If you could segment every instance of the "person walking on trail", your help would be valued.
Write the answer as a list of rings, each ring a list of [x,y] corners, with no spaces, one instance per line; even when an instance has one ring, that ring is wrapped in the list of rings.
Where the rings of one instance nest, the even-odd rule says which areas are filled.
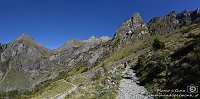
[[[127,69],[128,65],[128,61],[125,61],[124,64],[125,72],[127,72],[127,71],[128,67]]]

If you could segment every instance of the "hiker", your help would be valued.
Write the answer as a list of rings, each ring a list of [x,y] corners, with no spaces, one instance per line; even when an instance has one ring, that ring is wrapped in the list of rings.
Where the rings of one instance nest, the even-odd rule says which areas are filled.
[[[124,64],[125,71],[127,72],[128,62],[129,61],[125,61]]]

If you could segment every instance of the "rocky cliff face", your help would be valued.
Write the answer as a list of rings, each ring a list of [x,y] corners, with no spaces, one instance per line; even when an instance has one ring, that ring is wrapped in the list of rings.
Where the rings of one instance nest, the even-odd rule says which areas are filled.
[[[0,43],[0,52],[4,51],[7,47],[7,44],[4,44]]]
[[[104,42],[106,42],[111,39],[110,38],[105,36],[105,37],[96,38],[93,36],[91,37],[87,40],[72,40],[68,42],[62,46],[60,48],[56,49],[55,53],[50,56],[49,60],[51,61],[53,60],[62,61],[62,63],[68,66],[76,65],[78,62],[83,61],[89,61],[89,64],[93,64],[95,61],[96,59],[90,59],[93,55],[95,58],[95,55],[91,54],[91,50],[89,49],[93,49],[97,46]],[[95,60],[93,61],[91,60]]]
[[[139,39],[142,39],[148,35],[149,35],[148,29],[141,16],[140,13],[138,13],[138,12],[134,14],[131,18],[126,21],[118,28],[114,37],[114,39],[118,39],[117,40],[119,39],[120,44],[130,44],[134,42]]]
[[[36,70],[38,69],[36,65],[44,58],[47,54],[49,50],[38,44],[30,37],[26,35],[23,35],[19,37],[19,38],[12,42],[6,45],[1,45],[0,62],[0,71],[4,77],[4,79],[0,79],[1,82],[0,87],[3,87],[0,89],[6,89],[6,91],[17,89],[18,88],[14,86],[18,83],[19,79],[18,82],[16,79],[15,83],[12,83],[10,79],[5,76],[9,75],[12,75],[13,73],[13,76],[19,74],[23,73],[24,75],[24,76],[23,80],[28,83],[31,84],[33,79],[33,77],[31,77],[32,73],[32,70]],[[22,89],[26,87],[21,87],[18,89]],[[8,80],[8,82],[5,82],[5,80]],[[16,78],[17,80],[17,75]],[[9,83],[11,84],[6,84]],[[7,86],[9,87],[6,87]]]

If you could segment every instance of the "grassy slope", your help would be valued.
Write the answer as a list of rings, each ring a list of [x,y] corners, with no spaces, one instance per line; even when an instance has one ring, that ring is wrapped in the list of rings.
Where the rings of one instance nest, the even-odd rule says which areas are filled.
[[[102,62],[95,67],[96,68],[100,67],[100,66],[109,64],[119,60],[133,54],[137,51],[146,47],[147,47],[147,46],[149,42],[147,42],[147,38],[146,40],[142,40],[134,43],[134,44],[123,46],[124,47],[120,50],[116,52],[112,53],[108,56],[111,56],[107,58]]]
[[[52,83],[45,88],[36,93],[33,97],[32,95],[33,98],[30,99],[41,99],[48,98],[52,98],[58,95],[59,94],[64,93],[66,90],[71,88],[73,86],[69,83],[66,83],[64,79],[63,79],[56,81]]]
[[[179,62],[187,56],[184,56],[183,54],[182,58],[179,59],[174,61],[166,58],[172,57],[170,56],[177,52],[177,50],[181,49],[188,44],[189,44],[195,39],[190,36],[200,35],[200,26],[198,25],[192,25],[188,27],[180,29],[169,35],[164,36],[160,36],[160,38],[166,45],[165,49],[162,50],[149,52],[146,56],[144,64],[141,69],[138,69],[138,76],[140,76],[140,79],[142,83],[143,86],[144,84],[146,88],[153,93],[157,93],[157,89],[163,89],[161,88],[167,89],[165,88],[170,88],[171,85],[166,85],[169,84],[169,80],[177,81],[178,82],[173,82],[175,85],[176,83],[180,84],[179,87],[183,88],[183,84],[184,85],[189,82],[184,78],[192,73],[187,74],[187,73],[182,76],[176,76],[176,75],[180,73],[179,69],[183,70],[187,67],[181,67],[181,65],[179,65]],[[161,63],[160,62],[165,64],[163,66],[167,66],[167,70],[164,70],[156,74],[154,71],[154,73],[150,73],[157,67],[154,66],[160,66],[162,65],[156,65],[157,63]],[[166,72],[174,72],[174,70],[177,74],[176,74],[174,78],[172,74],[172,77],[173,79],[167,77]],[[177,67],[173,67],[174,65],[175,63]],[[186,49],[184,52],[187,51]],[[189,71],[189,69],[186,70]],[[183,53],[178,53],[181,54]]]
[[[121,78],[119,74],[120,74],[119,72],[121,72],[121,69],[118,69],[116,72],[118,72],[119,73],[115,75],[114,75],[115,80],[113,80],[116,84],[110,88],[109,89],[105,89],[107,85],[112,86],[110,85],[105,83],[108,79],[109,77],[113,76],[113,72],[115,71],[110,70],[109,70],[106,72],[102,73],[99,79],[94,80],[90,80],[88,79],[83,81],[82,79],[84,78],[72,79],[68,79],[73,82],[71,83],[76,83],[78,86],[78,84],[82,84],[84,85],[79,85],[79,89],[66,97],[66,99],[94,99],[98,97],[100,99],[104,99],[108,97],[110,99],[115,99],[118,92],[119,83],[120,79]],[[118,68],[122,67],[120,66],[118,66]]]
[[[22,72],[19,72],[14,70],[10,70],[6,77],[5,78],[0,86],[0,89],[1,87],[0,91],[3,92],[10,89],[16,89],[14,88],[20,89],[24,89],[24,84],[25,86],[29,84],[27,83],[28,81],[24,78],[26,78],[26,74]],[[2,90],[1,90],[2,89],[4,89],[6,90]]]

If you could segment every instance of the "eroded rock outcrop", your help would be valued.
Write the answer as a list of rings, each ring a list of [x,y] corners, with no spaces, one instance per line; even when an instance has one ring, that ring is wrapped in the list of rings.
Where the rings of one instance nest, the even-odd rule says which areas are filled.
[[[148,29],[141,16],[140,13],[139,14],[138,12],[134,14],[131,18],[126,21],[118,28],[114,37],[114,39],[119,40],[119,43],[122,44],[130,44],[136,41],[137,40],[145,38],[148,34],[149,35]]]

